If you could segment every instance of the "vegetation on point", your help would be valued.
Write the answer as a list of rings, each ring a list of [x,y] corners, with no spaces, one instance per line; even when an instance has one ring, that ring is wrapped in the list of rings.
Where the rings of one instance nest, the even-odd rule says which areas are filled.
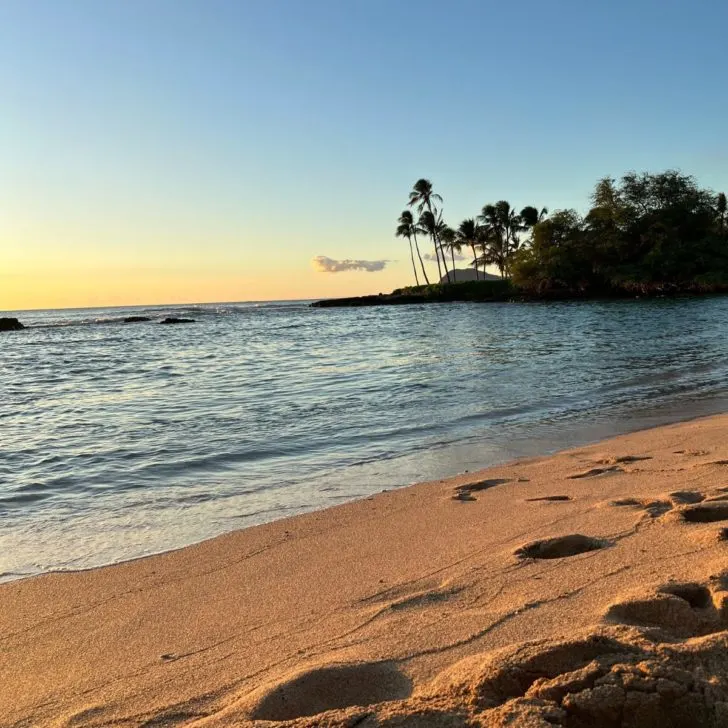
[[[409,240],[416,285],[420,283],[415,258],[417,252],[425,287],[401,289],[393,294],[422,297],[428,300],[456,300],[441,288],[430,286],[417,236],[430,238],[441,279],[443,269],[448,283],[455,266],[455,252],[470,251],[476,275],[487,266],[494,266],[508,285],[485,290],[481,282],[466,291],[459,283],[457,300],[485,300],[520,294],[528,296],[591,295],[728,290],[728,212],[725,194],[700,188],[693,177],[671,170],[656,174],[629,172],[619,181],[606,177],[597,183],[591,198],[592,207],[584,217],[571,208],[549,214],[547,209],[528,206],[517,212],[506,200],[484,205],[479,215],[462,221],[455,230],[443,221],[442,200],[428,179],[417,180],[409,197],[409,207],[417,209],[417,220],[408,208],[400,217],[396,235]]]
[[[506,300],[519,293],[508,279],[500,280],[485,280],[461,282],[450,284],[433,284],[400,288],[395,290],[389,295],[393,297],[414,297],[428,301],[473,301]]]

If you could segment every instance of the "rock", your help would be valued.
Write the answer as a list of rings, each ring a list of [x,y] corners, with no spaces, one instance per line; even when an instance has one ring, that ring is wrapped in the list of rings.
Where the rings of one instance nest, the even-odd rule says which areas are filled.
[[[129,323],[148,322],[151,320],[149,317],[143,316],[130,316],[123,319],[124,323]]]
[[[167,317],[159,323],[164,324],[179,324],[192,323],[196,320],[185,318],[171,317]]]
[[[21,330],[25,328],[23,324],[19,322],[18,318],[0,318],[0,331],[10,331]]]

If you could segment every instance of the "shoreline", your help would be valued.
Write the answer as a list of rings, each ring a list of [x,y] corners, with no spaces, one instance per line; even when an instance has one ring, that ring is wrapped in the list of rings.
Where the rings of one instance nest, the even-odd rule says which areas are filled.
[[[442,303],[545,303],[610,301],[667,298],[698,298],[728,295],[728,284],[710,285],[667,283],[642,283],[594,290],[570,289],[547,289],[540,291],[518,287],[508,279],[459,282],[404,287],[387,294],[383,293],[358,296],[321,299],[308,304],[314,308],[326,308],[412,305]]]
[[[1,658],[7,719],[39,725],[140,725],[153,720],[165,725],[247,725],[250,719],[300,718],[299,725],[324,725],[303,716],[329,708],[326,725],[347,725],[359,715],[408,717],[434,710],[432,725],[474,718],[472,704],[457,697],[456,683],[467,694],[496,652],[533,639],[567,639],[580,630],[618,642],[626,650],[647,650],[657,628],[660,645],[679,643],[688,653],[713,648],[725,650],[722,573],[728,566],[728,551],[720,533],[728,523],[728,505],[716,500],[707,508],[716,521],[689,521],[710,498],[721,499],[728,446],[722,443],[728,415],[715,415],[639,431],[543,457],[527,458],[443,480],[420,483],[324,509],[232,532],[183,548],[88,570],[45,574],[0,584],[0,629],[6,648]],[[493,709],[526,710],[524,692],[482,709],[482,720],[495,720]],[[693,607],[682,598],[659,590],[672,582],[689,582],[702,606]],[[345,683],[353,693],[339,706],[331,686]],[[457,664],[478,659],[480,667]],[[675,657],[683,670],[688,656]]]
[[[657,423],[641,424],[634,429],[611,433],[606,436],[592,437],[574,442],[564,443],[532,453],[512,457],[508,456],[477,468],[396,485],[366,494],[360,494],[344,501],[313,507],[291,515],[281,515],[272,519],[225,531],[183,544],[104,563],[76,568],[62,569],[51,569],[34,573],[15,573],[11,572],[0,574],[0,585],[25,581],[51,575],[65,575],[91,572],[177,552],[222,537],[239,532],[266,526],[280,521],[293,519],[313,513],[320,513],[345,505],[369,499],[382,493],[398,491],[427,483],[442,483],[475,476],[495,468],[518,465],[533,460],[547,459],[561,453],[577,448],[595,445],[615,438],[648,431],[658,428],[695,422],[722,415],[722,412],[710,412],[706,414],[691,414],[680,417],[673,415],[655,417]],[[473,450],[477,450],[480,444],[473,441],[468,444]]]

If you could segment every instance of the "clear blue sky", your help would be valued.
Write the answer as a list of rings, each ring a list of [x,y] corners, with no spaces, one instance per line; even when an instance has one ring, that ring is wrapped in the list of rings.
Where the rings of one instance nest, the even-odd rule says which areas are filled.
[[[603,175],[678,167],[714,189],[728,189],[728,92],[728,4],[721,0],[552,1],[256,0],[6,0],[0,4],[0,139],[0,261],[0,308],[10,308],[37,294],[39,305],[127,302],[297,297],[384,290],[409,281],[408,252],[391,234],[415,178],[428,176],[445,199],[445,218],[453,225],[485,204],[505,197],[513,203],[584,208],[595,180]],[[318,254],[337,259],[395,259],[383,272],[327,274],[313,272],[309,260]]]

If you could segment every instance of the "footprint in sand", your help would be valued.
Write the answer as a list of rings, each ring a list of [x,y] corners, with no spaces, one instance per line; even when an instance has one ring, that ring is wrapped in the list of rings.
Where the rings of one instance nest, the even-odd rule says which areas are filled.
[[[694,637],[713,633],[724,630],[728,627],[726,608],[728,601],[725,575],[718,575],[709,586],[693,582],[678,583],[672,582],[659,586],[655,590],[629,595],[608,606],[603,616],[604,621],[647,627],[658,627],[678,637]]]
[[[604,465],[627,464],[654,459],[651,456],[625,455],[624,456],[608,457],[595,461],[598,464]]]
[[[457,695],[461,705],[476,705],[481,713],[471,722],[453,714],[451,720],[432,721],[432,725],[547,726],[616,728],[620,726],[648,728],[714,728],[727,725],[728,709],[727,655],[723,636],[705,637],[690,644],[670,642],[661,644],[649,639],[640,639],[620,626],[603,626],[600,630],[559,641],[541,641],[518,644],[499,650],[466,658],[440,674],[425,693],[435,705],[447,704],[445,700]],[[406,725],[431,725],[423,718]]]
[[[452,496],[452,499],[466,502],[477,500],[472,493],[483,491],[499,485],[513,482],[509,479],[497,478],[495,479],[489,479],[459,486],[455,488],[455,492]]]
[[[399,670],[394,662],[365,663],[328,665],[308,670],[288,678],[271,688],[261,690],[251,697],[248,715],[253,720],[284,721],[311,716],[327,711],[403,699],[411,695],[413,687],[411,680]]]
[[[718,522],[728,520],[728,502],[724,501],[713,501],[707,502],[705,501],[699,504],[689,505],[675,511],[680,521],[684,523],[691,524],[699,523],[701,524]]]
[[[463,587],[453,587],[448,589],[427,591],[416,594],[394,601],[389,604],[389,609],[393,611],[421,608],[447,601],[456,596],[463,591]]]
[[[652,497],[625,497],[609,501],[607,505],[613,507],[631,507],[643,510],[652,518],[656,518],[665,514],[680,506],[697,504],[705,500],[705,495],[697,491],[674,491],[664,496]]]
[[[649,498],[625,497],[607,502],[610,507],[630,507],[644,510],[649,517],[656,518],[672,510],[673,505],[669,500]]]
[[[549,495],[551,496],[546,496],[530,498],[525,499],[525,502],[539,502],[543,501],[550,502],[564,502],[573,500],[569,495]]]
[[[569,557],[584,553],[601,549],[607,546],[609,542],[580,534],[571,534],[569,535],[536,541],[523,545],[515,551],[514,555],[521,559],[555,559]]]
[[[699,503],[705,500],[705,495],[697,491],[675,491],[668,494],[668,496],[674,505],[682,505]]]
[[[622,473],[626,471],[617,464],[604,467],[597,467],[591,468],[585,471],[567,476],[568,479],[578,479],[595,477],[610,474]]]
[[[652,459],[652,456],[628,455],[621,456],[607,456],[599,457],[591,462],[596,466],[584,471],[567,476],[570,479],[575,479],[588,478],[611,474],[627,472],[620,465],[633,463]]]

